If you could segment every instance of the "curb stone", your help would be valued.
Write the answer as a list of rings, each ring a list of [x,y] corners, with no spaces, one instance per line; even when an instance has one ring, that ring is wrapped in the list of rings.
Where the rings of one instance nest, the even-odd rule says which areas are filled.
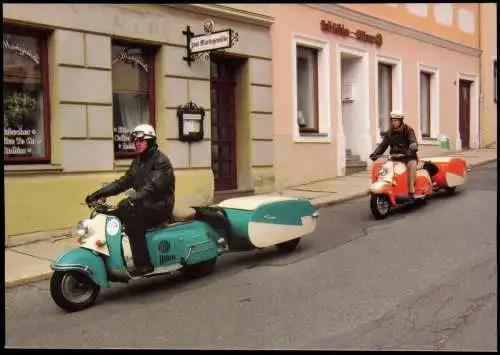
[[[49,280],[53,273],[51,270],[50,272],[46,272],[42,274],[32,276],[24,277],[14,280],[5,282],[5,289],[23,286],[41,281]]]
[[[41,274],[33,276],[25,277],[15,280],[5,282],[5,289],[22,286],[33,283],[50,279],[53,273],[52,271]],[[340,199],[336,199],[331,201],[327,201],[319,203],[313,203],[313,206],[318,209],[350,201],[359,198],[366,196],[369,192],[365,191],[363,192],[353,193],[353,194]],[[492,158],[481,162],[468,165],[472,168],[488,164],[497,161],[497,158]]]

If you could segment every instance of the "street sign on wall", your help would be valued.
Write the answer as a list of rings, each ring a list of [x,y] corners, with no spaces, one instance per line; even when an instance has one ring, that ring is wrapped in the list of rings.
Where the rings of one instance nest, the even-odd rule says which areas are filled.
[[[203,26],[204,34],[196,35],[191,31],[190,26],[186,26],[186,30],[181,32],[186,36],[186,55],[182,58],[190,65],[196,58],[200,58],[203,56],[210,59],[210,53],[216,51],[221,51],[233,47],[234,43],[238,41],[238,33],[230,29],[215,31],[215,24],[213,20],[206,20]]]
[[[192,36],[190,39],[190,50],[192,54],[206,52],[210,51],[223,49],[230,48],[232,44],[231,42],[232,30],[230,29],[214,32],[207,34]]]

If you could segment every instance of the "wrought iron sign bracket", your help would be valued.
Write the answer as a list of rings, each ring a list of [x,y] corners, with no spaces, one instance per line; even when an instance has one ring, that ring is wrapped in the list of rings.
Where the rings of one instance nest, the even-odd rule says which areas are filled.
[[[186,30],[182,31],[182,34],[186,36],[186,55],[184,58],[183,56],[183,60],[187,61],[188,65],[191,66],[191,63],[195,60],[192,53],[191,52],[190,43],[191,39],[194,35],[195,34],[191,31],[190,26],[186,26]]]

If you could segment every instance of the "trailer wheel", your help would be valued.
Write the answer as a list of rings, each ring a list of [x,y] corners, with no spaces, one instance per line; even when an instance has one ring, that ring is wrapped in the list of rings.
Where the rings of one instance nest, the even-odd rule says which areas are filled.
[[[370,207],[372,214],[376,220],[380,220],[385,219],[388,215],[391,209],[391,203],[389,197],[386,195],[376,194],[372,194],[370,198]]]
[[[187,277],[193,279],[200,278],[209,274],[214,271],[217,258],[213,258],[196,264],[189,265],[185,265],[181,270]]]
[[[288,241],[277,244],[275,246],[278,250],[278,251],[282,253],[286,253],[294,251],[297,247],[299,243],[301,238],[297,238]]]
[[[88,276],[76,271],[55,271],[51,277],[50,286],[50,293],[53,300],[59,307],[68,312],[76,312],[90,307],[94,302],[100,291],[100,287],[93,282]]]
[[[453,195],[456,191],[456,187],[448,187],[446,188],[445,189],[445,193],[449,196]]]

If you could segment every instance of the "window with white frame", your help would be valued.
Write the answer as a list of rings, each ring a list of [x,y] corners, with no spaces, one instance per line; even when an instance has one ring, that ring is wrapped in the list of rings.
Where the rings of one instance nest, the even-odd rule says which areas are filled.
[[[293,112],[292,116],[293,126],[293,142],[331,142],[331,97],[330,93],[331,77],[330,46],[331,42],[295,34],[292,37],[292,49],[291,53],[292,67],[292,102]]]
[[[393,95],[392,91],[393,83],[393,71],[394,67],[393,65],[379,62],[378,65],[378,126],[380,134],[389,130],[390,113],[393,107]]]
[[[426,72],[420,72],[420,126],[421,136],[428,139],[431,135],[431,74]]]
[[[432,103],[431,86],[432,74],[427,72],[421,71],[420,74],[420,131],[423,138],[431,138],[432,116],[432,111],[431,107]]]
[[[297,121],[300,132],[310,132],[317,133],[319,129],[318,84],[318,49],[298,45],[296,49],[297,81]]]
[[[419,96],[419,124],[420,138],[424,140],[436,140],[438,136],[439,132],[439,71],[435,68],[419,65],[418,78]]]

